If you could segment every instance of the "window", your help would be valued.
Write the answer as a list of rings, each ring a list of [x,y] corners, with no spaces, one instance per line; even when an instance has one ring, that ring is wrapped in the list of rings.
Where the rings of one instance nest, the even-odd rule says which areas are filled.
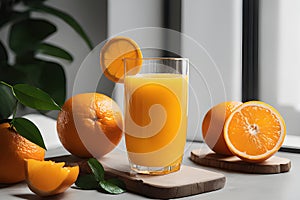
[[[201,140],[201,126],[204,115],[212,106],[224,101],[232,100],[241,101],[242,75],[242,0],[186,0],[182,0],[182,56],[190,58],[190,99],[188,139],[192,139]]]
[[[281,112],[286,122],[288,136],[286,141],[286,145],[293,146],[300,146],[299,139],[293,135],[300,136],[300,125],[299,121],[300,117],[300,81],[299,77],[300,71],[300,1],[296,0],[259,0],[259,68],[258,72],[259,78],[259,99],[268,102]]]

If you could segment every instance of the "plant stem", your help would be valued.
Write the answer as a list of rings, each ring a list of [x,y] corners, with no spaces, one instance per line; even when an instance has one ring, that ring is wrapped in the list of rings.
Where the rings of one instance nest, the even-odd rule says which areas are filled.
[[[12,128],[13,124],[16,114],[18,105],[18,100],[16,100],[15,106],[13,112],[12,119],[10,123]]]
[[[0,81],[0,83],[12,89],[14,87],[9,84],[2,81]]]

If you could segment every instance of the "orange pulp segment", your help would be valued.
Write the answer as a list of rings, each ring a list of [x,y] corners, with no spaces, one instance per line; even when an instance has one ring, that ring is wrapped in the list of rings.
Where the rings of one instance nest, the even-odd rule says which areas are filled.
[[[129,73],[132,75],[137,74],[140,70],[142,63],[142,53],[139,47],[135,41],[131,39],[126,37],[119,36],[111,39],[105,44],[101,50],[100,55],[100,64],[103,72],[105,76],[109,79],[114,82],[119,82],[123,83],[124,79],[124,74]],[[126,62],[126,72],[124,72],[124,59],[130,59],[130,62]]]
[[[250,101],[241,105],[237,108],[234,111],[228,118],[224,126],[224,136],[226,143],[230,150],[235,155],[239,157],[243,160],[250,162],[261,162],[269,158],[278,151],[282,144],[284,140],[286,133],[286,128],[285,123],[279,112],[271,106],[263,102],[257,101]]]
[[[30,190],[40,196],[48,196],[58,194],[63,192],[69,188],[76,180],[78,176],[79,172],[79,166],[69,167],[64,167],[65,163],[64,162],[56,163],[52,161],[39,161],[32,159],[27,159],[25,163],[25,169],[26,181]]]

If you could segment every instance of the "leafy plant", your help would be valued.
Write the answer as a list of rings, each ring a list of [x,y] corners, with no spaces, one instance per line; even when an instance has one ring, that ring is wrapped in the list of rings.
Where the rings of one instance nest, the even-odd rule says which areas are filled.
[[[90,190],[94,189],[99,190],[103,190],[108,193],[113,194],[119,194],[125,192],[125,184],[120,180],[115,178],[111,179],[105,180],[105,172],[103,166],[99,163],[97,159],[93,158],[88,159],[88,164],[92,171],[92,174],[83,175],[79,176],[76,182],[75,181],[76,186],[80,188],[81,189]]]
[[[7,25],[9,26],[8,39],[7,47],[0,39],[0,79],[10,84],[26,83],[34,86],[40,88],[50,94],[60,106],[64,103],[66,95],[66,80],[63,68],[58,62],[50,61],[43,57],[36,55],[45,55],[57,59],[61,59],[72,62],[73,58],[69,52],[62,48],[44,41],[58,30],[55,25],[46,19],[35,18],[31,17],[33,13],[46,13],[58,17],[71,27],[77,32],[86,43],[91,50],[93,46],[87,35],[75,19],[65,12],[49,6],[45,4],[46,0],[1,0],[0,7],[0,29]],[[0,119],[4,119],[11,115],[14,109],[13,96],[6,88],[0,85]],[[9,55],[9,50],[13,52],[13,56]]]
[[[36,144],[45,149],[46,149],[42,136],[39,130],[34,123],[27,119],[26,118],[16,117],[16,113],[18,106],[20,103],[25,106],[40,110],[61,110],[60,106],[45,92],[39,89],[29,85],[25,84],[21,84],[11,85],[5,82],[1,81],[0,80],[0,84],[5,87],[5,91],[12,96],[11,102],[9,102],[13,108],[12,119],[6,119],[1,121],[9,122],[11,128],[15,129],[17,133],[21,135],[30,141]]]

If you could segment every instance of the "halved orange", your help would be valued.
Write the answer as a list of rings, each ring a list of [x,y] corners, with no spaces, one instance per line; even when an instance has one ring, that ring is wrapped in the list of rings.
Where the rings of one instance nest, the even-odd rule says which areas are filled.
[[[100,55],[100,64],[103,72],[105,76],[109,79],[114,82],[118,82],[123,83],[124,79],[124,74],[126,73],[130,71],[130,74],[137,74],[141,68],[142,62],[142,53],[139,47],[135,41],[127,37],[117,36],[107,41],[101,50]],[[125,73],[124,67],[124,58],[132,60],[126,64],[126,71]]]
[[[78,176],[79,172],[79,166],[68,167],[64,167],[65,163],[63,162],[56,163],[52,161],[40,161],[32,159],[27,159],[25,163],[25,171],[26,181],[30,190],[40,196],[49,196],[58,194],[62,193],[70,187],[76,180]]]
[[[281,115],[276,109],[269,105],[263,102],[259,101],[251,101],[244,103],[235,109],[229,117],[228,117],[224,126],[224,138],[227,145],[231,152],[243,160],[249,162],[261,162],[269,158],[278,151],[282,144],[284,140],[286,133],[286,128],[285,123]]]

